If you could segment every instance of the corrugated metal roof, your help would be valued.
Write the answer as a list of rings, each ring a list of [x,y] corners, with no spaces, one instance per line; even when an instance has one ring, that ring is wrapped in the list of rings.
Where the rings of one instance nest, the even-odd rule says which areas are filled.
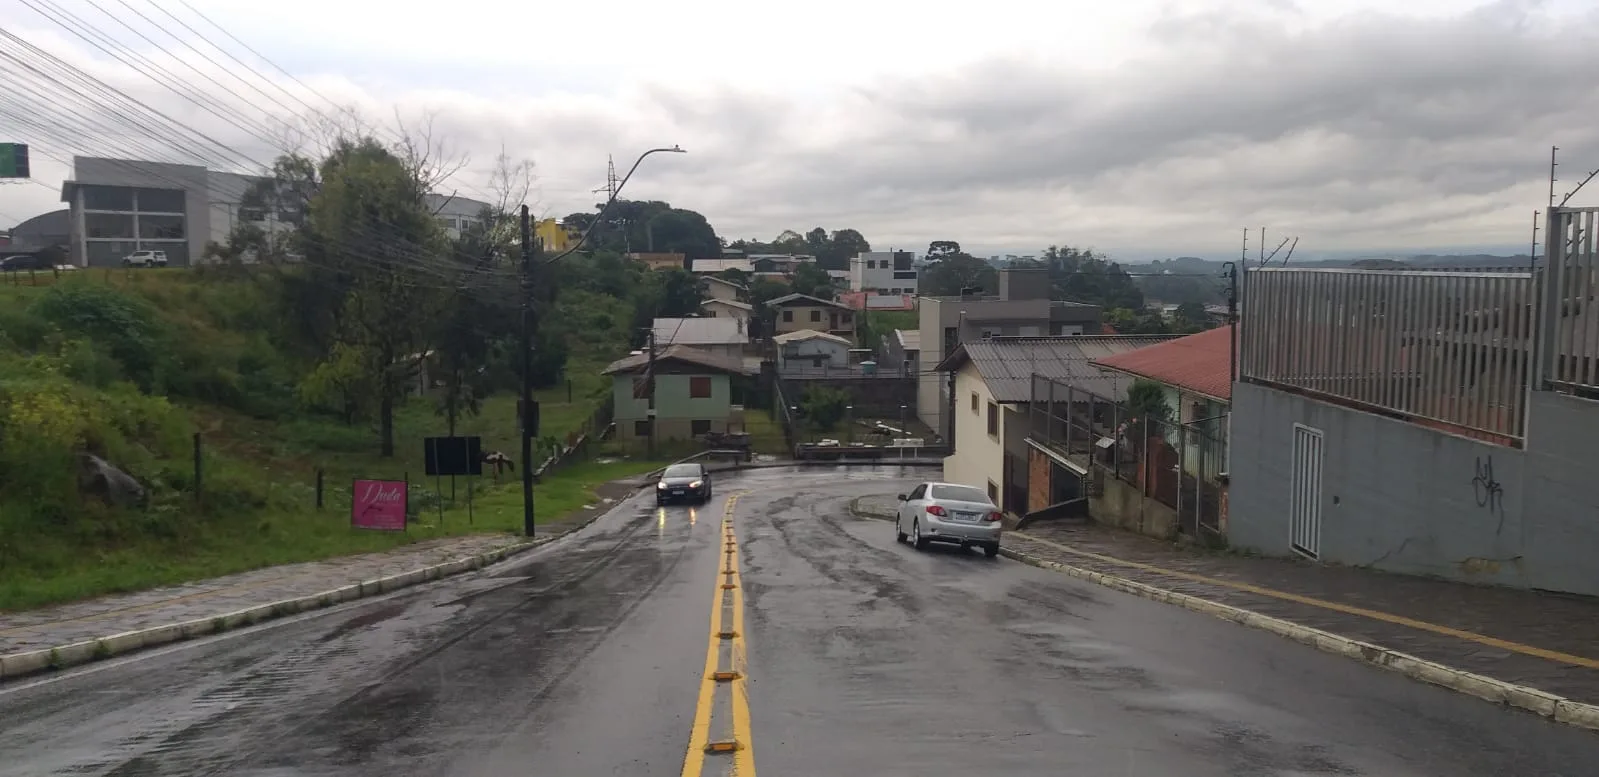
[[[778,307],[790,304],[797,304],[811,306],[829,306],[848,310],[848,307],[837,302],[823,299],[808,295],[797,293],[792,293],[769,300],[766,304],[770,306]]]
[[[895,330],[900,346],[903,350],[912,350],[919,351],[921,347],[920,330]]]
[[[703,318],[656,318],[653,323],[656,346],[662,348],[672,345],[730,345],[748,343],[748,335],[741,319],[732,317],[707,317]]]
[[[686,346],[677,345],[657,353],[656,362],[674,361],[706,368],[710,370],[738,374],[750,374],[754,372],[741,361]],[[648,368],[649,357],[647,353],[637,353],[616,361],[609,365],[602,373],[608,375],[642,372]]]
[[[1032,398],[1032,375],[1036,374],[1113,399],[1122,399],[1134,379],[1127,375],[1099,367],[1094,360],[1139,350],[1171,340],[1171,335],[1114,336],[1084,335],[1049,337],[998,337],[963,343],[936,368],[940,371],[958,369],[968,361],[974,364],[996,401],[1001,403],[1030,402]]]
[[[1225,326],[1172,340],[1144,349],[1103,358],[1099,362],[1106,367],[1229,402],[1231,391],[1231,326]]]

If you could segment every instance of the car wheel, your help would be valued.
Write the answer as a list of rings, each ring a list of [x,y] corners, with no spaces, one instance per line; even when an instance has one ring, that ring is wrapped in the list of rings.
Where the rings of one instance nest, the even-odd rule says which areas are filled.
[[[907,536],[901,528],[901,525],[896,517],[895,526],[896,542],[902,544],[906,542]]]
[[[999,555],[1000,547],[998,542],[987,544],[984,548],[984,553],[989,558],[995,558]]]
[[[926,550],[930,542],[920,535],[919,519],[914,519],[913,522],[911,536],[911,541],[914,547],[918,550]]]

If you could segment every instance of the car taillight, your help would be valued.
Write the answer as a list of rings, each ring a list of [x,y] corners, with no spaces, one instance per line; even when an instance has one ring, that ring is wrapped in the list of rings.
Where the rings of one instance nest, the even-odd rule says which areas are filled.
[[[1003,520],[1003,515],[999,512],[990,512],[985,516],[984,520],[988,522],[997,522]]]
[[[925,509],[928,514],[940,517],[945,517],[948,513],[942,506],[936,505],[930,505]]]

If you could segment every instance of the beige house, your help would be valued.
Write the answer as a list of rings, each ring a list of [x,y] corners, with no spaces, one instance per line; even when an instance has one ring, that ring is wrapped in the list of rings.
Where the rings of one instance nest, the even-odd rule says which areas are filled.
[[[714,298],[703,301],[700,305],[701,316],[716,318],[734,318],[746,321],[750,318],[753,312],[753,307],[747,303],[736,300]]]
[[[775,334],[779,335],[808,329],[823,332],[845,338],[854,343],[856,330],[855,311],[843,304],[806,295],[795,293],[769,300],[766,304],[775,310]]]

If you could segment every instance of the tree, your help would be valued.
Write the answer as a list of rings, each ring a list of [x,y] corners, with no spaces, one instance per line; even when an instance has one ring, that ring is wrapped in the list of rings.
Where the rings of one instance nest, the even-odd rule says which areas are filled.
[[[418,160],[403,160],[370,138],[343,140],[320,166],[321,185],[310,204],[306,228],[318,263],[329,264],[351,280],[335,337],[364,354],[374,375],[381,456],[394,456],[394,412],[425,356],[430,317],[438,301],[435,288],[416,272],[427,257],[440,257],[444,243],[435,219],[424,203],[429,182],[420,174]]]
[[[798,265],[790,278],[791,287],[794,292],[832,301],[834,295],[832,279],[826,272],[814,263],[806,262]]]
[[[798,254],[815,256],[819,267],[825,270],[848,270],[849,260],[861,253],[872,250],[870,244],[856,229],[843,229],[828,233],[823,227],[817,227],[802,235],[792,230],[786,230],[769,242],[741,239],[728,244],[727,248],[751,254]]]
[[[1173,416],[1172,408],[1166,403],[1166,391],[1161,384],[1145,379],[1136,379],[1128,389],[1128,397],[1125,407],[1129,415],[1125,429],[1125,436],[1134,442],[1134,448],[1141,448],[1144,435],[1157,435]]]
[[[961,296],[966,289],[974,289],[981,293],[998,293],[998,271],[988,263],[963,253],[941,254],[939,259],[924,269],[920,283],[920,294],[927,296]]]
[[[1145,304],[1143,295],[1134,281],[1120,266],[1091,251],[1059,246],[1050,246],[1044,250],[1042,261],[1027,262],[1024,266],[1043,266],[1048,268],[1052,287],[1052,298],[1100,305],[1107,308],[1121,307],[1141,311]]]
[[[814,386],[806,390],[800,402],[800,410],[807,424],[816,431],[827,431],[833,429],[844,417],[850,402],[849,394],[840,389],[823,386]]]
[[[1178,305],[1174,314],[1176,325],[1181,333],[1190,334],[1210,328],[1209,317],[1204,305],[1198,302],[1189,301]]]
[[[942,240],[935,240],[930,243],[926,256],[929,261],[934,261],[945,258],[963,254],[960,244],[956,241]]]
[[[832,232],[826,250],[818,255],[818,263],[824,269],[841,270],[848,269],[849,260],[862,253],[871,251],[871,245],[861,233],[853,229],[843,229]]]

